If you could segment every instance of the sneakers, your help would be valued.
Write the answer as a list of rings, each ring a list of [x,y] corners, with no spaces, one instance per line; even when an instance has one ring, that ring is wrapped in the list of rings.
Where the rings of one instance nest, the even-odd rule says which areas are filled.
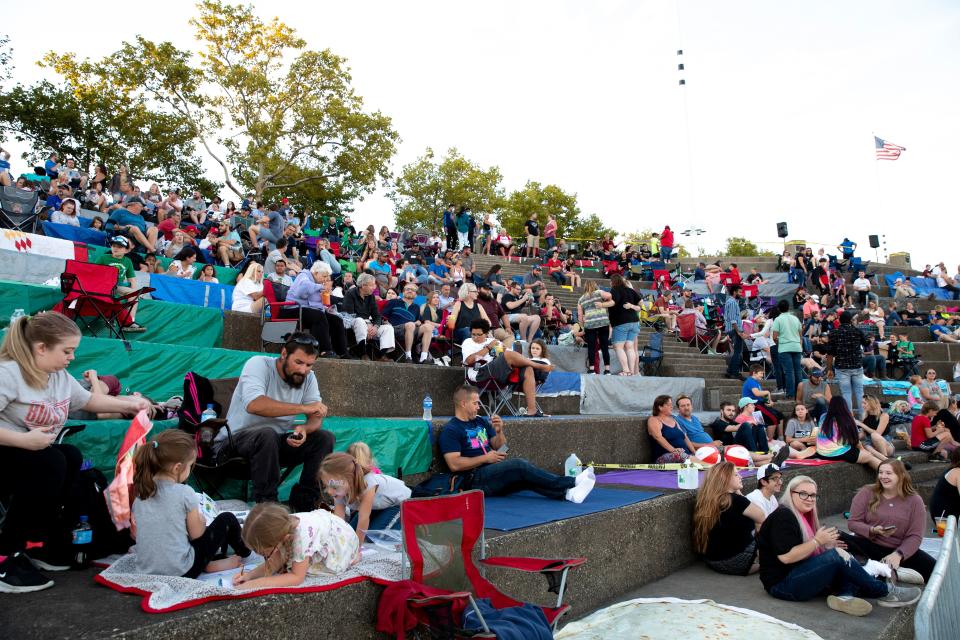
[[[903,567],[899,567],[896,571],[896,579],[898,583],[921,586],[925,583],[923,576],[915,570]]]
[[[882,607],[892,608],[896,608],[908,606],[918,601],[922,594],[921,590],[916,587],[903,587],[897,586],[891,583],[888,583],[889,590],[887,595],[877,600],[878,605]]]
[[[863,599],[847,595],[845,596],[837,596],[831,595],[827,597],[827,603],[828,607],[836,611],[850,615],[860,617],[868,615],[872,610],[872,605]]]
[[[789,458],[790,449],[790,445],[784,444],[777,452],[771,462],[775,465],[782,470],[784,462]]]
[[[0,593],[26,593],[38,591],[52,587],[54,582],[36,570],[29,559],[23,554],[19,552],[7,557],[0,565]]]
[[[596,481],[594,470],[592,466],[583,470],[576,478],[574,487],[567,490],[565,500],[578,504],[582,503],[593,489]]]

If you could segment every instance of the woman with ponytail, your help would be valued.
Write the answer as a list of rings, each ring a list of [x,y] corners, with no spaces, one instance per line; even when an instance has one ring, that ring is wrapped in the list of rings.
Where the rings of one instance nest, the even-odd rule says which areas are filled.
[[[357,532],[362,546],[367,530],[379,530],[399,527],[399,504],[411,496],[411,490],[399,479],[383,474],[377,470],[369,446],[362,442],[354,442],[348,449],[348,453],[332,453],[324,458],[319,471],[321,485],[334,499],[334,513],[348,521]]]
[[[203,572],[213,572],[236,568],[251,554],[241,538],[241,527],[234,513],[222,512],[207,526],[200,510],[199,497],[195,490],[184,484],[196,460],[196,444],[192,436],[177,428],[162,432],[154,439],[137,449],[134,460],[135,469],[133,483],[136,498],[133,504],[134,533],[137,541],[135,558],[140,573],[195,578]],[[216,561],[212,560],[228,543],[237,555]]]
[[[74,523],[59,523],[57,519],[81,466],[83,456],[75,446],[54,443],[71,410],[80,409],[92,412],[136,413],[151,406],[145,398],[91,395],[66,371],[80,342],[80,332],[74,322],[59,313],[49,312],[32,317],[21,317],[11,324],[0,348],[0,485],[12,495],[0,537],[0,556],[8,556],[0,565],[0,593],[34,591],[54,584],[37,570],[67,570],[67,531]],[[29,557],[23,554],[28,541],[43,544],[31,550]]]

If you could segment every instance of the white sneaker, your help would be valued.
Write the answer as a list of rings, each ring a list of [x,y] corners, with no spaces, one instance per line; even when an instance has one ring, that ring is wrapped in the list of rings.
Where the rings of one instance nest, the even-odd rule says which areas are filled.
[[[837,596],[831,595],[827,597],[827,604],[829,608],[850,615],[860,617],[868,615],[872,610],[872,605],[863,599],[847,595],[845,596]]]
[[[912,585],[923,586],[925,583],[923,576],[916,571],[905,567],[901,567],[896,570],[896,579],[898,583],[908,584]]]
[[[592,466],[583,470],[576,478],[574,487],[567,490],[565,499],[574,503],[580,504],[585,500],[594,487],[596,482],[595,473]]]

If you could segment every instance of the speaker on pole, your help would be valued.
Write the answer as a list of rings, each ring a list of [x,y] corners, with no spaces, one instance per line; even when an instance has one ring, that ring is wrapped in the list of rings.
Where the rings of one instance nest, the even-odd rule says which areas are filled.
[[[880,244],[878,235],[870,235],[869,238],[869,243],[871,248],[875,248],[875,249],[880,247]]]
[[[786,222],[778,222],[777,225],[777,231],[778,237],[783,238],[788,237],[788,228]]]

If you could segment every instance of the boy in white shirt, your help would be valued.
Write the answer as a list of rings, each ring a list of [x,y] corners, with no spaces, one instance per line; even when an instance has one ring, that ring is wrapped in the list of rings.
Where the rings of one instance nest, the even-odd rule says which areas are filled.
[[[757,471],[758,488],[749,493],[745,497],[760,508],[767,517],[780,506],[776,496],[782,488],[782,474],[778,465],[772,463],[761,466]]]

